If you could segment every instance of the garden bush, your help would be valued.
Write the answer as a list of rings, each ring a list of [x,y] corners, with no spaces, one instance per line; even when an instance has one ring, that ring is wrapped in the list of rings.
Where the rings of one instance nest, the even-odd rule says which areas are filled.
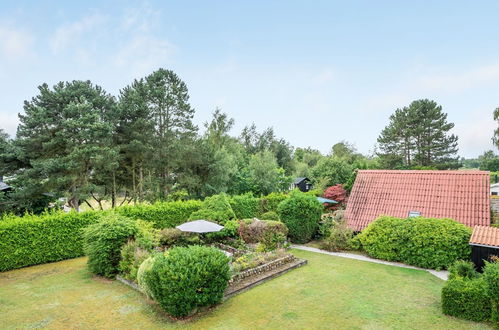
[[[133,240],[130,240],[122,247],[121,252],[121,258],[119,264],[119,272],[125,279],[136,282],[137,278],[137,273],[139,268],[143,261],[147,259],[151,254],[148,250],[142,248],[138,242]]]
[[[83,234],[85,254],[88,256],[88,265],[91,272],[95,274],[107,277],[114,277],[118,271],[118,267],[120,260],[122,246],[129,240],[135,238],[139,230],[137,223],[133,220],[116,214],[109,214],[101,219],[100,221],[85,228]]]
[[[346,202],[347,198],[347,191],[344,189],[342,184],[338,184],[327,188],[324,193],[324,198],[330,199],[335,201],[339,203],[334,204],[330,204],[328,205],[329,209],[334,210],[341,208],[343,208]]]
[[[229,198],[229,202],[235,214],[235,219],[241,219],[257,217],[259,212],[260,205],[259,204],[259,199],[255,197],[251,194],[245,194],[243,195],[239,195],[233,196]]]
[[[469,259],[470,249],[468,244],[471,233],[471,229],[451,219],[440,219],[419,217],[403,219],[387,216],[381,216],[370,224],[358,236],[363,248],[371,257],[393,261],[400,261],[412,265],[425,268],[441,269],[448,267],[457,260],[464,260]]]
[[[78,213],[79,212],[48,212],[38,215],[27,214],[22,217],[11,215],[3,215],[0,221],[0,271],[5,271],[17,268],[78,257],[84,255],[81,230],[90,224],[97,222],[102,212],[91,211]]]
[[[206,198],[202,206],[199,210],[192,213],[189,218],[191,220],[197,220],[201,219],[214,221],[222,225],[227,221],[237,218],[229,202],[229,200],[226,194],[219,194]]]
[[[290,255],[283,249],[279,249],[271,252],[249,253],[245,254],[235,259],[231,264],[232,268],[232,273],[238,273],[248,269],[254,268],[272,261]]]
[[[335,252],[338,251],[346,250],[350,249],[351,243],[350,243],[353,237],[353,230],[348,227],[345,221],[336,222],[331,226],[330,233],[321,243],[321,248],[326,250]]]
[[[491,300],[491,319],[496,329],[499,329],[499,261],[493,262],[486,262],[485,266],[483,270],[483,277],[487,284],[487,286]]]
[[[286,200],[289,196],[288,194],[284,193],[277,193],[275,192],[265,196],[260,197],[260,210],[259,214],[263,214],[269,212],[277,212],[278,206],[282,201]]]
[[[263,220],[269,220],[278,221],[280,220],[279,216],[276,212],[272,211],[268,211],[270,212],[266,212],[262,214],[261,214],[259,218],[261,218]]]
[[[472,262],[463,260],[459,260],[454,263],[448,268],[449,272],[449,279],[452,279],[457,277],[461,277],[467,279],[472,279],[478,277],[479,273],[475,270],[474,265]]]
[[[139,267],[137,273],[137,283],[139,286],[141,288],[148,298],[153,298],[151,290],[150,290],[145,279],[149,272],[151,271],[154,260],[154,256],[150,256],[142,262]]]
[[[191,246],[189,247],[177,247],[170,249],[167,253],[158,255],[154,259],[152,268],[145,276],[145,281],[154,298],[166,312],[176,317],[184,317],[190,315],[199,307],[210,306],[218,303],[222,300],[224,292],[230,278],[229,259],[223,252],[211,247]]]
[[[128,205],[119,207],[115,209],[115,212],[121,215],[134,219],[140,219],[153,223],[155,228],[161,229],[166,228],[171,228],[181,224],[187,221],[192,213],[200,209],[202,205],[202,201],[193,200],[188,201],[162,202],[157,202],[151,205],[147,204]]]
[[[442,310],[444,314],[458,317],[478,322],[487,320],[490,318],[491,310],[490,298],[487,288],[487,284],[484,279],[480,277],[472,279],[469,279],[461,277],[456,277],[447,281],[442,289]]]
[[[278,213],[281,220],[286,225],[289,230],[289,236],[293,242],[300,243],[309,242],[317,230],[323,207],[317,200],[315,197],[297,191],[293,191],[290,196],[290,197],[281,202],[278,207]]]
[[[163,246],[169,247],[176,246],[186,246],[191,245],[200,244],[201,241],[198,234],[192,233],[184,232],[176,228],[166,228],[161,230],[159,234],[159,243]]]
[[[239,236],[247,243],[261,243],[260,249],[266,251],[274,250],[279,247],[283,246],[286,241],[288,229],[284,223],[277,221],[272,221],[253,219],[247,219],[240,221],[239,228]]]

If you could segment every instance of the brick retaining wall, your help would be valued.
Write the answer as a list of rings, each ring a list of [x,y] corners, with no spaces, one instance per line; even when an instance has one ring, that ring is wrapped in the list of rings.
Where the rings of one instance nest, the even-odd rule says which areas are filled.
[[[233,284],[249,277],[255,276],[275,269],[287,263],[294,261],[295,257],[293,255],[289,255],[275,260],[270,262],[244,271],[240,273],[233,276],[229,281],[229,285]]]

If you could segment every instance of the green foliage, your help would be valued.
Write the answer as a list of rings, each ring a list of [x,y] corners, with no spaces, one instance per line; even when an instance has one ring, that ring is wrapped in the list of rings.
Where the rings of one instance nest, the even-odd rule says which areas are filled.
[[[147,250],[141,248],[139,243],[135,241],[131,240],[124,245],[121,250],[121,258],[119,264],[119,271],[122,276],[127,279],[134,282],[137,280],[137,276],[138,270],[142,262],[149,257],[150,257],[151,253]]]
[[[229,259],[220,251],[214,248],[198,246],[178,247],[171,249],[165,254],[161,254],[155,257],[151,271],[146,273],[145,280],[154,298],[166,312],[176,317],[186,317],[199,307],[211,306],[218,303],[222,300],[224,292],[230,278]]]
[[[272,261],[289,255],[284,249],[274,250],[276,251],[266,252],[258,252],[248,253],[241,256],[235,259],[231,264],[233,273],[238,273],[249,269],[254,268]]]
[[[278,209],[278,213],[282,222],[285,223],[289,231],[289,236],[293,242],[300,243],[304,243],[309,241],[317,231],[319,222],[323,208],[323,206],[319,203],[315,197],[297,191],[293,191],[290,197],[279,204]]]
[[[278,165],[275,155],[270,151],[266,151],[259,152],[251,156],[248,167],[250,177],[252,184],[252,190],[257,194],[263,194],[263,195],[286,190],[291,182],[291,178],[287,176],[285,170]]]
[[[204,201],[202,206],[199,210],[192,213],[189,218],[191,220],[197,220],[201,219],[214,221],[222,225],[226,222],[226,221],[237,218],[229,202],[229,200],[226,194],[220,194],[209,197]]]
[[[468,279],[461,277],[456,277],[447,281],[442,289],[442,310],[444,314],[458,317],[474,321],[484,321],[489,319],[491,314],[490,298],[487,289],[487,284],[481,277],[472,279]]]
[[[345,184],[349,179],[353,171],[352,167],[347,161],[343,159],[330,156],[330,157],[323,157],[311,171],[312,180],[314,184],[318,187],[322,189],[339,184]]]
[[[184,232],[176,228],[166,228],[161,230],[159,234],[159,241],[162,246],[170,247],[175,246],[185,246],[198,244],[201,242],[198,234],[192,233]]]
[[[139,286],[149,298],[152,298],[152,293],[151,289],[147,286],[146,278],[151,270],[154,262],[154,256],[150,256],[142,262],[139,267],[137,273],[137,282]]]
[[[330,235],[324,238],[321,244],[321,248],[330,251],[337,251],[348,250],[350,247],[350,242],[353,237],[353,230],[349,228],[345,222],[334,222],[330,230]]]
[[[483,270],[483,277],[487,285],[488,290],[491,301],[491,319],[495,327],[499,330],[499,260],[491,263],[487,261]]]
[[[259,212],[259,199],[253,196],[253,195],[249,193],[243,195],[233,196],[228,200],[234,212],[237,219],[241,219],[252,218],[257,216]]]
[[[11,215],[5,215],[0,218],[0,271],[4,271],[17,268],[38,264],[57,261],[82,256],[83,254],[83,242],[81,234],[81,230],[87,226],[98,221],[100,213],[91,211],[79,213],[75,212],[66,213],[62,212],[47,212],[40,215],[33,215],[27,214],[22,217],[18,217]]]
[[[237,238],[238,236],[239,221],[235,220],[230,220],[225,223],[224,228],[221,232],[226,237]]]
[[[472,262],[463,260],[459,260],[454,263],[448,268],[449,272],[449,279],[452,279],[457,277],[461,277],[467,279],[472,279],[478,277],[478,272],[475,270],[474,265]]]
[[[115,212],[121,215],[134,219],[139,219],[154,223],[155,228],[160,229],[174,227],[187,221],[192,213],[200,209],[203,203],[199,201],[192,200],[188,201],[164,202],[157,202],[151,205],[147,204],[128,205],[116,208]]]
[[[471,233],[471,229],[451,219],[440,219],[419,217],[403,219],[387,216],[381,216],[370,224],[358,236],[364,250],[372,257],[392,261],[398,261],[419,267],[439,269],[448,267],[457,260],[470,258],[470,249],[468,243]]]
[[[277,212],[278,205],[284,200],[286,200],[289,196],[288,194],[284,193],[271,193],[267,195],[260,198],[260,212],[258,213],[263,214],[269,212]]]
[[[276,212],[272,211],[268,211],[270,212],[266,212],[260,215],[260,218],[264,220],[271,220],[278,221],[280,220],[279,216]]]
[[[138,226],[134,220],[115,214],[109,214],[101,219],[100,221],[85,228],[83,234],[85,254],[88,256],[88,265],[91,272],[95,274],[107,277],[114,277],[118,271],[118,267],[120,260],[122,246],[130,239],[134,238],[138,232]]]

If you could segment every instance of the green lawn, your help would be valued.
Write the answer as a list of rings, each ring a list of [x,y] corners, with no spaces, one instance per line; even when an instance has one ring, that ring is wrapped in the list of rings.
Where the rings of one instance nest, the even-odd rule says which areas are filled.
[[[442,315],[440,311],[440,290],[444,282],[424,271],[405,269],[296,250],[295,255],[309,260],[309,264],[230,299],[221,305],[193,320],[176,323],[170,320],[153,304],[149,302],[139,293],[118,282],[92,277],[86,269],[85,258],[80,258],[0,273],[0,328],[132,328],[151,329],[155,328],[244,329],[265,328],[310,329],[355,328],[384,329],[388,328],[453,329],[488,328],[486,324],[468,322]]]

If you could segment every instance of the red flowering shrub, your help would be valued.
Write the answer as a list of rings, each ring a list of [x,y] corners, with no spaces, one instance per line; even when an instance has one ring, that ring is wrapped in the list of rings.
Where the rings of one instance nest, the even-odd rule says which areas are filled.
[[[342,184],[338,184],[327,188],[324,193],[324,198],[334,200],[338,202],[337,204],[332,204],[330,205],[330,209],[334,210],[344,207],[342,206],[346,203],[347,197],[347,191],[344,189]]]

